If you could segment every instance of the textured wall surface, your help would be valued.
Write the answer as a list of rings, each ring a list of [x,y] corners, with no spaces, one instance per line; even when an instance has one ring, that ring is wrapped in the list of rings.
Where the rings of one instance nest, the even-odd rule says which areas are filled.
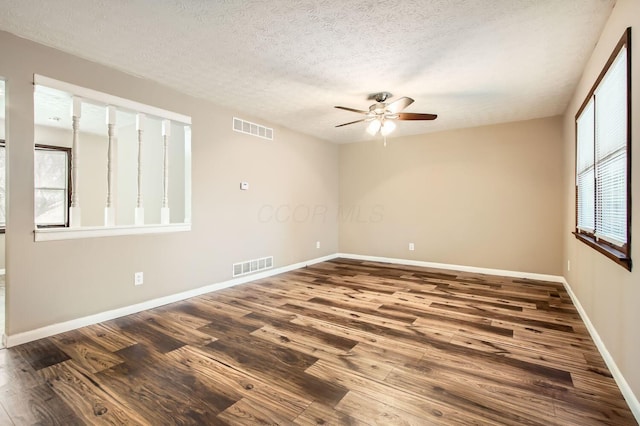
[[[170,90],[164,87],[11,35],[0,31],[0,49],[3,53],[0,74],[7,82],[7,119],[9,203],[6,239],[7,291],[7,334],[14,334],[230,279],[233,262],[273,255],[276,268],[337,252],[337,222],[327,215],[310,217],[303,208],[319,206],[336,212],[338,200],[338,146],[273,125],[276,140],[268,141],[232,131],[232,117],[239,114]],[[34,73],[192,116],[193,183],[192,232],[152,235],[112,237],[44,242],[33,242],[33,77]],[[300,206],[297,216],[268,217],[263,212],[280,207],[282,211]],[[136,271],[144,271],[145,284],[134,288],[133,277]],[[250,191],[240,191],[239,184],[243,179],[251,183]],[[321,241],[321,249],[314,248],[317,240]]]
[[[564,218],[563,235],[565,247],[564,256],[564,274],[573,289],[596,329],[637,398],[640,396],[640,334],[638,327],[640,323],[640,273],[638,266],[640,262],[640,148],[640,65],[640,3],[636,0],[619,0],[616,5],[589,62],[565,115],[564,121],[565,177]],[[575,147],[575,115],[627,27],[632,27],[632,148],[632,230],[631,253],[635,266],[632,273],[575,239],[571,233],[575,228],[575,179],[574,175]],[[571,271],[567,270],[567,261],[571,261]]]
[[[344,212],[340,222],[340,251],[345,252],[471,266],[548,274],[561,274],[562,239],[561,235],[562,211],[562,129],[560,117],[556,117],[387,140],[387,148],[383,147],[381,141],[342,145],[340,155],[340,203]],[[415,243],[415,251],[408,251],[409,242]]]

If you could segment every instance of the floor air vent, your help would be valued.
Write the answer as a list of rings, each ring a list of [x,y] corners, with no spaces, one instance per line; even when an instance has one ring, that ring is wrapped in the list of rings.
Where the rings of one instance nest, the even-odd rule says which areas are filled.
[[[234,117],[233,120],[233,130],[238,132],[247,134],[262,138],[264,139],[273,140],[273,129],[253,123]]]
[[[269,269],[273,267],[273,256],[236,263],[233,264],[233,277],[244,275],[264,270]]]

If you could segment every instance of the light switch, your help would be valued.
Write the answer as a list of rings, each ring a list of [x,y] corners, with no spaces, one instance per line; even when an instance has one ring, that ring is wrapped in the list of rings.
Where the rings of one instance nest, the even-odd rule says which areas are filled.
[[[243,190],[248,190],[249,188],[249,183],[247,182],[241,182],[240,185],[240,189]]]

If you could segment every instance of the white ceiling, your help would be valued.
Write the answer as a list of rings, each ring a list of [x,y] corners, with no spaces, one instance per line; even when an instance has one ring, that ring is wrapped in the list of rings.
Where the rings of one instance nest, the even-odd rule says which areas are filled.
[[[562,114],[613,5],[615,0],[274,0],[122,0],[0,0],[0,29],[157,82],[235,110],[247,118],[255,117],[333,142],[347,142],[368,139],[364,123],[338,128],[334,125],[359,119],[357,114],[332,108],[336,104],[365,110],[373,102],[366,99],[371,92],[386,91],[416,99],[406,112],[438,113],[438,120],[425,122],[401,121],[394,135],[407,135]]]
[[[72,126],[71,112],[72,108],[72,98],[71,94],[54,89],[41,86],[36,86],[34,94],[34,120],[36,124],[52,127],[56,127],[70,130]],[[108,131],[106,120],[106,105],[101,105],[85,102],[81,103],[81,111],[80,130],[86,132],[106,136]],[[116,115],[116,122],[119,127],[135,125],[135,114],[118,108]]]

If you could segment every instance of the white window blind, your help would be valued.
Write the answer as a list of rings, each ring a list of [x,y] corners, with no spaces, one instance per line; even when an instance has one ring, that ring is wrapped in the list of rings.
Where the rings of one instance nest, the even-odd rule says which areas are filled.
[[[577,197],[578,206],[577,227],[581,230],[592,232],[595,230],[595,189],[594,180],[595,176],[594,151],[594,104],[593,99],[591,99],[580,116],[577,121],[577,177],[576,175],[578,190]]]
[[[615,244],[622,245],[626,243],[627,235],[627,181],[626,177],[627,167],[627,79],[626,48],[622,48],[616,59],[595,91],[596,121],[595,148],[596,162],[596,198],[599,212],[596,216],[596,236]]]
[[[627,115],[628,101],[627,78],[627,49],[623,46],[595,90],[593,95],[577,118],[576,127],[577,146],[576,161],[577,205],[577,228],[616,246],[623,247],[627,242]]]

